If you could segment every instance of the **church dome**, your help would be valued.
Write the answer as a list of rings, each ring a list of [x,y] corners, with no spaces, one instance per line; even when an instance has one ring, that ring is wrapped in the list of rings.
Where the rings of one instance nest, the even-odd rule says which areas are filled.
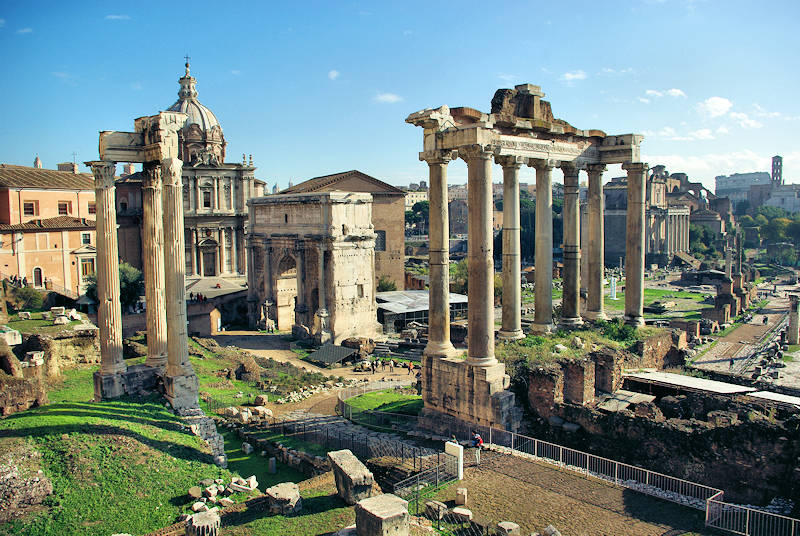
[[[190,75],[190,67],[187,60],[185,75],[179,79],[180,87],[177,101],[166,110],[180,112],[187,114],[187,120],[180,132],[181,146],[181,158],[185,163],[189,162],[194,163],[198,161],[206,164],[223,162],[225,154],[225,142],[223,133],[218,120],[214,113],[197,99],[196,79]]]

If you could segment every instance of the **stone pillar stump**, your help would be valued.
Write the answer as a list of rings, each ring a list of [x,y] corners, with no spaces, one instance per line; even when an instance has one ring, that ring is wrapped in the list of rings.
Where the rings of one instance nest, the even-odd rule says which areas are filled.
[[[355,505],[356,523],[356,535],[361,536],[408,536],[410,528],[408,509],[408,502],[392,494],[384,494],[361,500]]]

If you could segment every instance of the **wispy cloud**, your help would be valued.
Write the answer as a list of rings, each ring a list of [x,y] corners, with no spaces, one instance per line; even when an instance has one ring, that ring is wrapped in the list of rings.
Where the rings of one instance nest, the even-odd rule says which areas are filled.
[[[680,89],[676,88],[671,88],[666,91],[666,94],[674,98],[687,98],[687,96],[685,92]]]
[[[403,101],[402,97],[396,94],[392,93],[378,93],[374,99],[376,102],[383,103],[395,103]]]
[[[768,111],[762,107],[759,103],[754,103],[755,112],[754,115],[764,118],[778,118],[784,115],[779,112],[772,112]]]
[[[725,126],[724,125],[717,128],[716,131],[717,134],[727,134],[729,133],[729,129]]]
[[[711,118],[723,116],[729,111],[733,104],[729,99],[717,96],[713,96],[703,101],[698,104],[698,110],[705,115]]]
[[[402,32],[403,34],[403,36],[409,36],[413,34],[414,32],[413,30],[407,29]]]
[[[746,113],[740,112],[730,112],[729,117],[733,119],[738,123],[740,127],[745,128],[759,128],[764,127],[762,123],[749,117]]]
[[[237,76],[241,74],[241,70],[235,69],[230,70],[230,72],[232,75]]]
[[[509,83],[512,82],[519,80],[520,78],[518,75],[502,73],[497,75],[499,79]]]
[[[746,150],[723,153],[711,153],[689,156],[682,154],[667,154],[659,155],[643,154],[643,161],[647,161],[652,164],[657,163],[666,165],[672,171],[685,172],[694,180],[702,180],[707,187],[714,189],[713,179],[717,175],[770,169],[772,153],[768,154],[759,154],[751,150]],[[786,167],[787,158],[784,154],[784,163]],[[793,155],[800,156],[800,152],[797,152]]]
[[[106,21],[107,20],[130,20],[131,18],[129,15],[125,14],[109,14],[105,16]]]
[[[60,71],[50,73],[55,77],[63,81],[65,84],[73,86],[77,85],[77,76],[66,72]]]
[[[704,128],[705,129],[700,129],[690,132],[689,135],[692,139],[703,140],[711,140],[715,139],[715,137],[710,129]]]
[[[33,33],[33,29],[30,27],[25,27],[16,31],[16,33],[21,35]]]
[[[671,89],[664,90],[646,89],[645,94],[649,97],[656,98],[660,98],[666,96],[677,98],[685,98],[687,97],[684,91],[680,89],[676,88],[669,88]]]
[[[632,68],[614,69],[616,68],[603,67],[598,74],[607,75],[619,75],[632,74],[636,71]]]
[[[327,75],[330,80],[335,80],[340,77],[340,73],[337,69],[333,69],[328,72],[328,75]]]
[[[560,80],[568,85],[573,85],[576,81],[585,80],[587,77],[586,71],[581,70],[576,70],[572,71],[566,72],[561,75]]]
[[[646,89],[645,94],[651,97],[661,97],[663,96],[663,92],[651,89]]]
[[[637,99],[644,104],[648,104],[652,101],[651,100],[646,98],[640,97]]]
[[[670,126],[666,126],[657,131],[646,130],[641,133],[650,138],[656,138],[671,141],[685,141],[708,140],[716,139],[711,129],[705,128],[692,131],[685,134],[681,134],[674,128]]]

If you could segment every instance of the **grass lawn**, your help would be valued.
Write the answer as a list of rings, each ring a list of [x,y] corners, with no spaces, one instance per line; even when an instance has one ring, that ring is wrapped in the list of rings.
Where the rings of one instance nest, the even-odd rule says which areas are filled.
[[[191,355],[190,360],[198,377],[200,391],[207,394],[223,404],[234,406],[250,402],[259,394],[268,394],[254,387],[251,383],[235,379],[230,379],[217,376],[215,372],[222,369],[234,367],[235,363],[228,359],[222,358],[214,353],[207,350],[193,340],[189,338],[189,347],[201,353],[203,357]],[[240,390],[245,395],[241,398],[234,397]],[[269,395],[271,400],[276,397],[273,395]]]
[[[20,320],[16,314],[10,316],[7,325],[12,329],[18,330],[22,333],[27,333],[48,334],[57,333],[66,330],[73,330],[73,327],[82,323],[74,320],[64,325],[53,325],[53,319],[47,320],[41,318],[41,313],[34,313],[31,315],[36,318],[29,320]]]
[[[228,468],[246,478],[252,475],[256,476],[261,491],[276,484],[284,482],[300,482],[306,478],[302,473],[282,463],[277,464],[277,474],[268,474],[268,458],[261,456],[257,451],[249,455],[244,454],[241,449],[242,441],[237,435],[226,429],[219,429],[225,440],[225,448],[228,459]]]
[[[160,398],[141,400],[121,400],[100,403],[68,402],[55,404],[15,414],[0,420],[0,453],[11,454],[31,449],[41,454],[37,467],[53,482],[54,492],[45,502],[46,509],[30,517],[0,526],[0,534],[48,536],[81,535],[106,535],[121,532],[140,534],[171,524],[188,503],[187,489],[203,478],[231,478],[232,472],[214,466],[202,440],[185,431],[176,417],[166,410]]]
[[[404,392],[393,389],[373,392],[364,394],[347,400],[348,404],[357,409],[366,410],[374,410],[392,413],[411,415],[418,415],[422,408],[422,397],[418,395]]]
[[[258,431],[252,434],[259,439],[265,439],[279,443],[290,449],[306,452],[308,454],[325,457],[329,450],[322,445],[301,439],[302,435],[285,436],[278,431]],[[227,449],[227,439],[226,441],[226,451]]]
[[[48,398],[52,404],[72,402],[88,402],[92,400],[94,396],[93,373],[99,368],[96,366],[85,366],[64,370],[60,379],[51,383],[48,389]]]

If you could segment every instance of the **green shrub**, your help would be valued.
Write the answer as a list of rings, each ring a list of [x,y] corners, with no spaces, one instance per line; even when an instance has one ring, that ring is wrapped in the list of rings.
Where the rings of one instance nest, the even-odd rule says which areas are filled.
[[[40,309],[42,306],[43,300],[42,293],[31,287],[24,287],[17,290],[16,289],[15,296],[18,300],[19,310]]]

